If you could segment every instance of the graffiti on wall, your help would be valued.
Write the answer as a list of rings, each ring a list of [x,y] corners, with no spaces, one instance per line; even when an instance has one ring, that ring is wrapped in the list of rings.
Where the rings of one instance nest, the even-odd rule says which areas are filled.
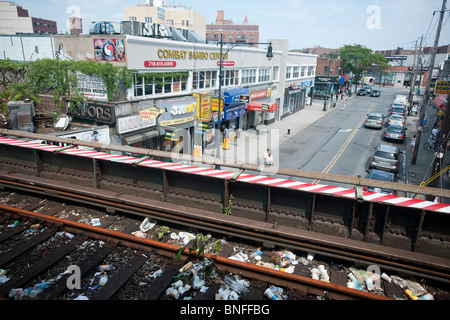
[[[94,52],[96,61],[108,61],[125,62],[126,60],[125,48],[124,39],[107,39],[95,38],[94,41]]]

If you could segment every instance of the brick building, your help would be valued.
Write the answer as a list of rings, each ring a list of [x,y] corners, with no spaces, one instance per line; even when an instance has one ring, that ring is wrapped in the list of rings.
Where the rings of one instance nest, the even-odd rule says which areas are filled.
[[[206,25],[206,40],[209,42],[220,41],[220,35],[223,34],[223,40],[229,42],[255,43],[259,42],[259,25],[250,25],[246,16],[242,24],[234,24],[232,20],[225,20],[223,10],[218,10],[217,17],[215,23]],[[258,45],[256,44],[252,47],[258,47]]]
[[[341,66],[341,62],[342,62],[340,58],[335,59],[325,58],[318,58],[317,61],[317,65],[316,74],[319,75],[326,75],[335,76],[342,75],[343,70]]]
[[[58,33],[56,21],[48,20],[29,16],[28,10],[24,9],[20,6],[16,6],[14,2],[6,1],[0,1],[0,34],[4,35],[27,34],[56,34]]]

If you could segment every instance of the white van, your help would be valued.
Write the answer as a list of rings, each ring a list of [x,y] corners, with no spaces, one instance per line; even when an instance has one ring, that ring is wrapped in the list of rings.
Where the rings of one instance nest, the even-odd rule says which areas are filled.
[[[406,106],[407,105],[408,97],[405,95],[397,95],[394,101],[394,104],[399,103],[403,104],[403,106]]]

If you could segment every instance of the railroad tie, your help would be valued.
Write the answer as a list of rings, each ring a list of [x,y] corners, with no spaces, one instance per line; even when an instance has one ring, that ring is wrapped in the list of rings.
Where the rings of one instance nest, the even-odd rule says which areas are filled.
[[[11,229],[7,231],[0,234],[0,243],[1,243],[16,235],[17,234],[22,232],[26,230],[27,228],[19,223],[20,224]]]
[[[71,242],[60,247],[48,255],[43,259],[39,261],[29,268],[24,271],[20,274],[16,276],[11,280],[0,286],[0,296],[5,296],[9,294],[10,290],[14,288],[18,288],[22,287],[32,280],[39,276],[43,272],[50,267],[59,260],[63,258],[67,255],[72,251],[76,249],[76,245]]]
[[[156,279],[148,289],[144,293],[142,298],[145,300],[160,300],[165,293],[166,289],[169,287],[173,280],[173,277],[177,275],[181,266],[172,264],[167,267],[162,276]]]
[[[214,300],[216,294],[220,288],[220,283],[215,283],[209,287],[204,293],[200,291],[198,291],[195,295],[192,300]]]
[[[133,275],[141,266],[145,263],[146,259],[144,256],[137,256],[128,263],[120,269],[114,275],[97,293],[90,298],[90,300],[109,300]]]
[[[95,252],[85,259],[78,265],[80,269],[80,276],[82,277],[100,264],[107,255],[111,253],[112,249],[110,248],[103,248]],[[45,289],[39,294],[49,300],[55,298],[57,298],[69,290],[67,284],[67,279],[73,275],[69,273],[64,275],[56,282],[51,286]]]
[[[15,247],[0,256],[0,267],[2,267],[6,265],[11,261],[18,257],[20,255],[29,250],[40,243],[43,242],[49,238],[53,235],[53,233],[47,232],[43,232],[40,234],[36,235],[32,238],[22,243]]]

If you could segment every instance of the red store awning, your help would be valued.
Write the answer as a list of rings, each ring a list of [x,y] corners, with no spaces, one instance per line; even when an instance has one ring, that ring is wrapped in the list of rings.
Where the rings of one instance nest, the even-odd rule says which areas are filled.
[[[248,104],[247,105],[247,110],[252,111],[269,112],[273,112],[277,110],[278,109],[278,105],[275,103],[266,103],[256,102],[252,102]]]
[[[440,95],[436,97],[433,101],[434,105],[441,109],[443,108],[445,100],[447,96],[448,95]]]

